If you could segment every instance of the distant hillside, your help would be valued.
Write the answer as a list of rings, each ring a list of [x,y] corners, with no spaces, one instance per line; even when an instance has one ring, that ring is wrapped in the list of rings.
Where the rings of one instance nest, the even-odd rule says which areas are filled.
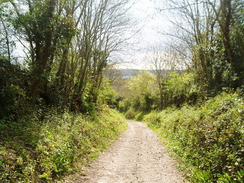
[[[124,79],[127,79],[138,74],[140,74],[138,73],[142,70],[136,69],[122,69],[120,70]]]
[[[140,73],[140,71],[143,71],[139,69],[121,69],[120,72],[121,72],[124,79],[127,79]],[[164,70],[162,71],[164,75],[168,75],[169,73],[174,72],[182,73],[184,71],[180,70],[173,70],[175,71],[169,70]],[[155,70],[150,70],[148,71],[154,74],[155,72]]]

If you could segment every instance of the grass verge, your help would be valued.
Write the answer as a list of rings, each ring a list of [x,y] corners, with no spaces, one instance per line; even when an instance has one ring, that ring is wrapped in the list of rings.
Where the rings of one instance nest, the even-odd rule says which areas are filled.
[[[54,182],[61,179],[66,175],[72,173],[86,165],[93,159],[97,157],[99,153],[114,141],[123,130],[125,130],[127,125],[124,118],[116,111],[103,106],[95,117],[81,115],[66,112],[62,114],[58,114],[54,112],[49,112],[42,121],[34,116],[29,116],[21,121],[0,121],[0,182]]]

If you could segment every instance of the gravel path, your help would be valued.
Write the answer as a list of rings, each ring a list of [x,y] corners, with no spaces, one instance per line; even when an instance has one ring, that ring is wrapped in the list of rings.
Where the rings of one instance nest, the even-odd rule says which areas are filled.
[[[78,176],[66,182],[81,183],[184,183],[186,182],[180,173],[175,167],[175,162],[168,154],[167,150],[161,143],[155,133],[150,130],[145,124],[139,122],[133,121],[128,121],[129,127],[127,131],[122,135],[116,143],[115,143],[96,160],[86,171],[86,176]]]

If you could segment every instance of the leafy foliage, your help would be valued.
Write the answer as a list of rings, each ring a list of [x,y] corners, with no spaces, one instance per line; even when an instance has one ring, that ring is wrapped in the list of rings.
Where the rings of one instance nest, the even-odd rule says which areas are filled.
[[[157,87],[156,82],[156,76],[150,73],[144,71],[139,74],[125,81],[124,89],[126,92],[120,95],[124,98],[120,101],[119,106],[120,110],[124,111],[127,118],[133,118],[141,111],[145,111],[143,112],[150,111],[156,109],[160,109],[161,107],[165,108],[169,106],[174,105],[179,107],[185,103],[191,104],[195,104],[204,98],[205,94],[202,92],[200,92],[200,88],[195,82],[194,75],[191,73],[187,73],[187,72],[179,74],[174,72],[171,72],[165,81],[162,83],[161,92],[159,87]],[[162,93],[163,99],[162,104],[160,95],[161,95]]]
[[[0,121],[0,178],[0,182],[47,182],[62,178],[63,176],[71,173],[76,170],[86,165],[111,143],[112,141],[116,139],[120,132],[126,128],[126,124],[124,119],[120,114],[104,106],[99,109],[98,114],[93,117],[65,112],[62,114],[58,114],[53,109],[42,121],[39,114],[33,114],[32,117],[28,116],[22,121]]]
[[[243,182],[244,178],[243,171],[243,159],[244,155],[243,144],[244,138],[243,133],[244,109],[243,100],[240,93],[223,93],[207,101],[199,108],[192,107],[187,105],[180,108],[181,109],[169,108],[160,112],[153,112],[145,116],[145,121],[158,132],[168,146],[180,159],[185,166],[184,168],[193,181],[194,182]]]
[[[17,117],[16,115],[22,111],[19,107],[25,102],[23,101],[27,99],[25,87],[26,85],[26,76],[25,71],[21,70],[19,66],[11,64],[8,60],[0,58],[0,104],[1,102],[0,109],[0,119],[5,118],[10,118],[12,119]],[[18,107],[19,108],[18,113],[17,111]]]
[[[195,82],[194,76],[192,73],[188,73],[178,74],[174,72],[170,74],[169,79],[165,81],[167,82],[161,83],[165,86],[163,88],[164,104],[164,108],[173,104],[177,106],[179,106],[185,103],[194,104],[196,103],[199,98],[200,100],[200,88]]]
[[[146,71],[142,71],[137,75],[132,77],[125,81],[125,85],[123,90],[124,92],[120,95],[125,99],[120,101],[119,106],[122,111],[128,111],[129,118],[135,117],[134,116],[132,111],[148,111],[152,109],[153,108],[155,93],[157,89],[157,87],[155,87],[155,79],[154,75]]]
[[[0,182],[51,182],[74,170],[79,166],[79,162],[83,166],[114,140],[125,126],[123,118],[116,112],[107,108],[106,105],[116,106],[117,94],[112,88],[108,80],[103,80],[105,70],[108,66],[108,57],[123,41],[119,35],[123,32],[121,28],[127,25],[128,21],[124,21],[124,1],[117,2],[108,0],[99,2],[91,0],[78,1],[74,0],[61,1],[53,0],[40,1],[36,0],[29,1],[15,0],[0,0],[0,113]],[[22,51],[25,56],[13,51],[14,46],[13,41],[17,42],[17,51]],[[14,56],[19,57],[14,60]],[[83,112],[78,114],[75,112]]]

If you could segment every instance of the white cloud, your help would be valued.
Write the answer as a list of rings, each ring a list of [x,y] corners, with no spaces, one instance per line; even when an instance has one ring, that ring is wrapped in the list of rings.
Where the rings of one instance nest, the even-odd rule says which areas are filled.
[[[129,16],[135,20],[136,24],[131,29],[135,31],[141,29],[128,43],[132,46],[128,46],[126,51],[122,56],[123,64],[120,65],[120,67],[125,68],[125,67],[130,68],[138,68],[143,69],[148,68],[148,64],[145,58],[147,57],[149,51],[155,46],[162,45],[165,40],[161,33],[158,33],[169,23],[164,20],[163,22],[157,8],[159,1],[162,5],[162,1],[158,0],[131,0],[131,3],[135,2],[134,3],[129,12]]]

